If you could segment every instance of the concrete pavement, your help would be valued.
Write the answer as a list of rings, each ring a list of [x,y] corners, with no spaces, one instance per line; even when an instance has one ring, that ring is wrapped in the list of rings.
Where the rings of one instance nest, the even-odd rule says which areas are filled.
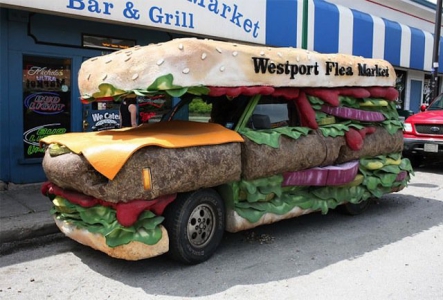
[[[57,228],[50,212],[52,205],[51,201],[46,197],[42,195],[40,190],[42,183],[32,184],[7,184],[0,181],[0,244],[32,238],[59,232]]]

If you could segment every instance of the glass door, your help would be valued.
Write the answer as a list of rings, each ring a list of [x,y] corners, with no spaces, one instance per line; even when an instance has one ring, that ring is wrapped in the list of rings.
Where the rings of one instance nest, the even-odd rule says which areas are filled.
[[[39,147],[39,140],[49,135],[66,133],[70,131],[71,117],[71,59],[34,56],[23,56],[23,76],[22,80],[23,106],[23,129],[24,159],[42,158],[44,154],[44,149]]]

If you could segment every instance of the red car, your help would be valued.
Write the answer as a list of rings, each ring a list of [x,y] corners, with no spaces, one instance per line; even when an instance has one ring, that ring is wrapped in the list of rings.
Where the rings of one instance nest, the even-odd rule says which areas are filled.
[[[443,159],[443,94],[439,94],[429,106],[423,105],[419,108],[422,111],[409,117],[405,120],[404,129],[404,146],[403,155],[411,160],[412,165],[416,167],[423,163],[424,159]]]

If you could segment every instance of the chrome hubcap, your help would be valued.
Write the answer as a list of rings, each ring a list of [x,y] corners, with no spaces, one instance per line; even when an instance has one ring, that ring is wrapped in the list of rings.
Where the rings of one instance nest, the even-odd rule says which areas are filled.
[[[201,204],[194,209],[190,215],[188,222],[187,229],[187,233],[189,242],[195,247],[204,247],[211,239],[211,238],[214,233],[214,225],[215,213],[213,209],[209,206],[205,204]]]

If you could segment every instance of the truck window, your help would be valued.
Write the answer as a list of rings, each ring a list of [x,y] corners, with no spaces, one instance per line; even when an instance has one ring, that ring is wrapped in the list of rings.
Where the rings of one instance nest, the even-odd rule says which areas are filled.
[[[208,122],[210,119],[210,114],[212,109],[212,105],[208,103],[201,98],[193,98],[189,104],[189,121],[200,122]]]
[[[443,109],[443,96],[439,96],[441,97],[439,99],[434,101],[429,107],[428,110],[439,110]]]
[[[167,97],[162,96],[146,97],[142,97],[137,97],[139,116],[139,123],[152,123],[159,122],[164,114],[171,110],[172,106],[172,99]]]
[[[208,122],[210,119],[210,114],[213,106],[202,98],[192,96],[190,97],[184,97],[180,100],[178,104],[174,106],[171,110],[162,117],[162,121],[181,120],[185,121],[204,122]]]
[[[268,129],[286,126],[299,126],[298,115],[296,108],[293,102],[286,100],[282,98],[278,98],[267,96],[263,96],[259,101],[257,105],[254,110],[250,120],[248,123],[248,127],[255,129]]]
[[[236,126],[246,107],[248,103],[250,98],[245,96],[240,96],[233,98],[229,98],[225,96],[220,97],[213,97],[207,100],[212,104],[211,116],[210,121],[224,126],[227,128],[232,129]]]
[[[192,97],[182,98],[180,102],[167,114],[163,117],[162,121],[177,120],[181,120],[199,122],[213,122],[225,126],[226,128],[233,129],[237,124],[249,100],[249,97],[240,96],[232,99],[225,96],[217,97],[201,96],[203,97]]]

